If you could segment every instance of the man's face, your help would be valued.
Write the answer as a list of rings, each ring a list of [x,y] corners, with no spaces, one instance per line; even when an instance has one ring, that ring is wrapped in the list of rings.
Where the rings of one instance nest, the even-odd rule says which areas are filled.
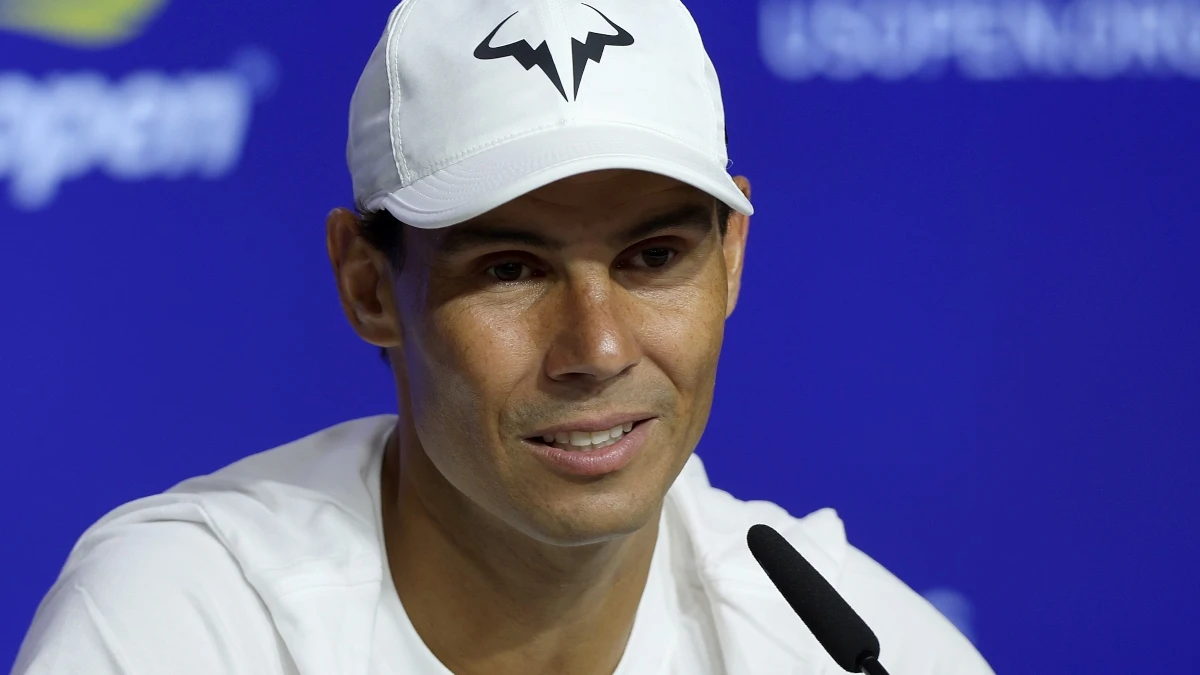
[[[724,323],[737,297],[747,220],[735,213],[724,241],[719,233],[712,197],[673,179],[636,171],[606,171],[582,175],[549,185],[463,224],[440,230],[405,229],[406,262],[394,283],[401,343],[391,354],[404,362],[398,372],[411,403],[414,429],[425,454],[457,492],[516,529],[547,543],[574,545],[602,541],[637,531],[658,513],[663,497],[701,438],[710,410]],[[560,469],[539,454],[540,431],[617,413],[639,420],[643,442],[620,469],[586,477]]]

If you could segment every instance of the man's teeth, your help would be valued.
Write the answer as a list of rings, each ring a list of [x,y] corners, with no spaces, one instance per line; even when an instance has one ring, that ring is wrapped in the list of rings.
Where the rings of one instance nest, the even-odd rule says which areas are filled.
[[[606,431],[588,432],[579,431],[559,432],[553,436],[549,435],[543,436],[543,440],[547,443],[560,447],[561,449],[587,451],[598,449],[611,445],[621,438],[623,434],[632,430],[633,423],[629,422]]]

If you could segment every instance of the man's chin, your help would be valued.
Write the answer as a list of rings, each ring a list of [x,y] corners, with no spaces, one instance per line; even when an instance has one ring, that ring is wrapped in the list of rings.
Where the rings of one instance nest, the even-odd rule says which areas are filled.
[[[660,509],[656,505],[636,509],[627,503],[620,508],[607,508],[597,505],[592,506],[582,505],[574,508],[547,510],[528,515],[526,526],[521,528],[531,537],[546,544],[567,547],[595,545],[624,539],[642,530],[657,519]]]

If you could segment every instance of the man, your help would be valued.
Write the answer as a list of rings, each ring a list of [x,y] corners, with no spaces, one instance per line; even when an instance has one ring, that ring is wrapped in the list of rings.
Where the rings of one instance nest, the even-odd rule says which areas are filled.
[[[676,0],[408,0],[394,12],[352,98],[348,158],[361,214],[340,208],[327,217],[327,242],[345,314],[362,339],[385,350],[395,376],[400,414],[348,422],[116,509],[84,534],[39,610],[14,668],[16,673],[400,675],[667,675],[831,674],[837,667],[782,599],[746,549],[746,529],[761,522],[780,530],[854,606],[881,638],[883,662],[898,675],[980,675],[992,672],[970,644],[924,600],[847,542],[840,520],[828,509],[798,520],[770,503],[741,502],[710,486],[695,449],[709,416],[724,325],[738,299],[750,214],[750,182],[726,174],[724,113],[716,76],[693,21]]]

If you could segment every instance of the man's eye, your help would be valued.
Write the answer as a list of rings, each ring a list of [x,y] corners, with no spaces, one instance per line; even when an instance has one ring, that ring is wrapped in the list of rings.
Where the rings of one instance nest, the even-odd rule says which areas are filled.
[[[528,270],[528,266],[522,263],[516,262],[505,262],[491,267],[487,270],[489,274],[499,281],[504,282],[513,282],[522,280],[523,271]]]
[[[677,253],[674,249],[663,247],[652,247],[639,252],[632,260],[642,262],[646,268],[657,268],[662,267],[669,263]]]

